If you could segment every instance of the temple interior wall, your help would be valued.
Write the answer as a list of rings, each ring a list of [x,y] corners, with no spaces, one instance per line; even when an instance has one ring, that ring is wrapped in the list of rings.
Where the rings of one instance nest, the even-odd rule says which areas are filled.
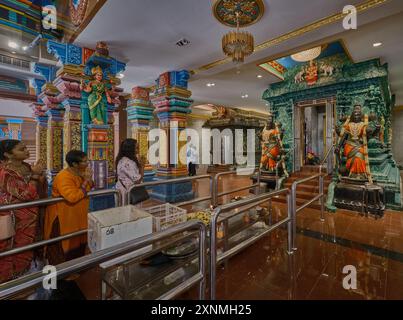
[[[393,113],[392,120],[393,135],[392,148],[394,156],[394,157],[398,165],[403,166],[403,150],[402,146],[403,140],[403,110],[399,111]]]

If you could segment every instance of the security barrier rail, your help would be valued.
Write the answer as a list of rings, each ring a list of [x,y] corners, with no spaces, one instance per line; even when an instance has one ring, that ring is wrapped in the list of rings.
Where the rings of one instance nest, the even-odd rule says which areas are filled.
[[[317,174],[306,178],[295,181],[292,185],[291,192],[293,219],[293,244],[292,243],[293,251],[297,249],[295,241],[296,237],[296,228],[297,224],[296,222],[297,214],[301,211],[309,206],[316,201],[320,200],[321,210],[321,222],[324,222],[325,199],[324,186],[324,174]],[[305,203],[299,207],[297,207],[297,187],[301,184],[308,182],[315,179],[319,179],[319,194],[312,199]]]
[[[252,169],[239,169],[235,171],[229,171],[216,174],[214,178],[214,196],[213,205],[216,206],[218,205],[218,199],[223,196],[234,193],[254,188],[258,189],[257,190],[256,194],[259,194],[261,172],[259,168],[254,168],[252,173],[251,176],[255,174],[257,171],[257,181],[256,183],[249,186],[239,188],[232,190],[219,193],[218,192],[218,185],[219,181],[223,176],[230,175],[238,175],[243,173],[244,172],[248,172]]]
[[[215,209],[214,213],[211,219],[210,244],[210,300],[216,300],[216,272],[217,264],[227,259],[240,252],[265,236],[269,233],[279,228],[284,224],[288,224],[287,250],[289,254],[293,254],[292,245],[294,242],[293,236],[294,238],[293,230],[295,229],[292,224],[295,220],[292,216],[291,201],[288,189],[284,189],[264,194],[233,203],[223,205]],[[217,224],[223,222],[252,208],[270,200],[270,199],[283,194],[287,194],[287,218],[282,220],[271,226],[263,232],[244,241],[227,251],[217,256]],[[236,210],[233,214],[222,218],[219,222],[218,220],[221,215],[234,209]]]
[[[171,299],[184,292],[199,282],[199,299],[204,301],[205,295],[206,279],[207,275],[206,270],[206,234],[207,234],[205,225],[199,221],[188,221],[165,230],[142,237],[83,257],[66,262],[56,266],[57,278],[62,279],[70,275],[96,266],[102,263],[129,253],[178,234],[192,230],[198,230],[199,244],[199,266],[198,273],[186,280],[182,282],[176,287],[172,289],[158,298],[160,300],[166,300]],[[50,275],[45,275],[41,272],[30,274],[0,285],[0,299],[7,299],[27,289],[40,285]]]
[[[0,258],[21,253],[27,251],[42,247],[65,240],[87,234],[88,230],[81,230],[76,232],[69,234],[64,235],[59,237],[47,240],[36,242],[26,246],[16,248],[6,251],[0,252]],[[43,199],[30,202],[21,203],[2,206],[0,206],[0,212],[17,210],[27,208],[37,207],[54,204],[66,201],[64,198],[58,197],[60,198],[55,198]],[[121,206],[121,196],[119,191],[115,189],[110,189],[106,190],[98,190],[87,193],[89,197],[93,197],[97,196],[113,194],[115,199],[116,206]]]

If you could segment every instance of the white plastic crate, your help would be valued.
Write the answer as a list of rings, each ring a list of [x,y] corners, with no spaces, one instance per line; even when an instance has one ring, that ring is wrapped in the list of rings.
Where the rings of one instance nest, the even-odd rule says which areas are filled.
[[[166,204],[142,209],[153,216],[153,231],[156,232],[164,230],[170,227],[187,221],[187,211],[179,207],[166,203]]]
[[[143,210],[130,205],[130,206],[119,207],[105,210],[92,212],[88,214],[88,245],[91,251],[94,252],[101,250],[129,241],[152,233],[153,219],[151,215]],[[136,251],[140,253],[146,252],[151,249],[151,245],[147,247]]]

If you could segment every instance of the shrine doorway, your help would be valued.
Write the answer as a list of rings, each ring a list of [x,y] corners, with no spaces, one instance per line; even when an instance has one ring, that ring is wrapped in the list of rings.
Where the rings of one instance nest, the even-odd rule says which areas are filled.
[[[302,166],[311,165],[320,165],[327,153],[328,149],[332,147],[336,141],[334,125],[335,125],[335,101],[332,99],[320,99],[300,102],[295,104],[294,115],[295,115],[294,122],[294,165],[295,171],[300,171]],[[331,154],[325,163],[328,174],[332,173],[334,158]]]
[[[302,127],[301,125],[303,139],[302,140],[302,147],[303,165],[318,165],[320,161],[324,158],[325,154],[326,146],[326,109],[325,105],[316,105],[308,107],[304,107],[301,113],[302,119]]]

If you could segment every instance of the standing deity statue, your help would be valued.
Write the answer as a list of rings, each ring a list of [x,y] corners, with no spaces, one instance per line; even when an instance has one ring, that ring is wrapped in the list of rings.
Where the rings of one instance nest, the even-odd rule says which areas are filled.
[[[263,130],[261,135],[262,145],[262,154],[260,166],[261,170],[270,172],[271,173],[275,173],[278,168],[278,164],[284,154],[284,151],[282,143],[282,133],[278,125],[274,123],[273,115],[269,113],[267,124]]]
[[[90,117],[92,124],[102,125],[106,124],[107,118],[107,103],[111,104],[112,100],[105,82],[103,80],[103,73],[102,68],[98,66],[91,69],[91,73],[94,79],[86,83],[83,80],[81,83],[81,90],[89,94],[87,100],[88,107],[90,112]]]
[[[370,169],[368,155],[368,138],[375,134],[377,130],[374,130],[373,126],[370,127],[368,115],[363,115],[361,105],[355,105],[353,111],[339,131],[339,140],[336,149],[336,154],[340,163],[341,163],[340,152],[343,147],[344,151],[343,153],[346,158],[346,170],[347,168],[349,178],[360,180],[366,180],[372,183],[372,179]]]

